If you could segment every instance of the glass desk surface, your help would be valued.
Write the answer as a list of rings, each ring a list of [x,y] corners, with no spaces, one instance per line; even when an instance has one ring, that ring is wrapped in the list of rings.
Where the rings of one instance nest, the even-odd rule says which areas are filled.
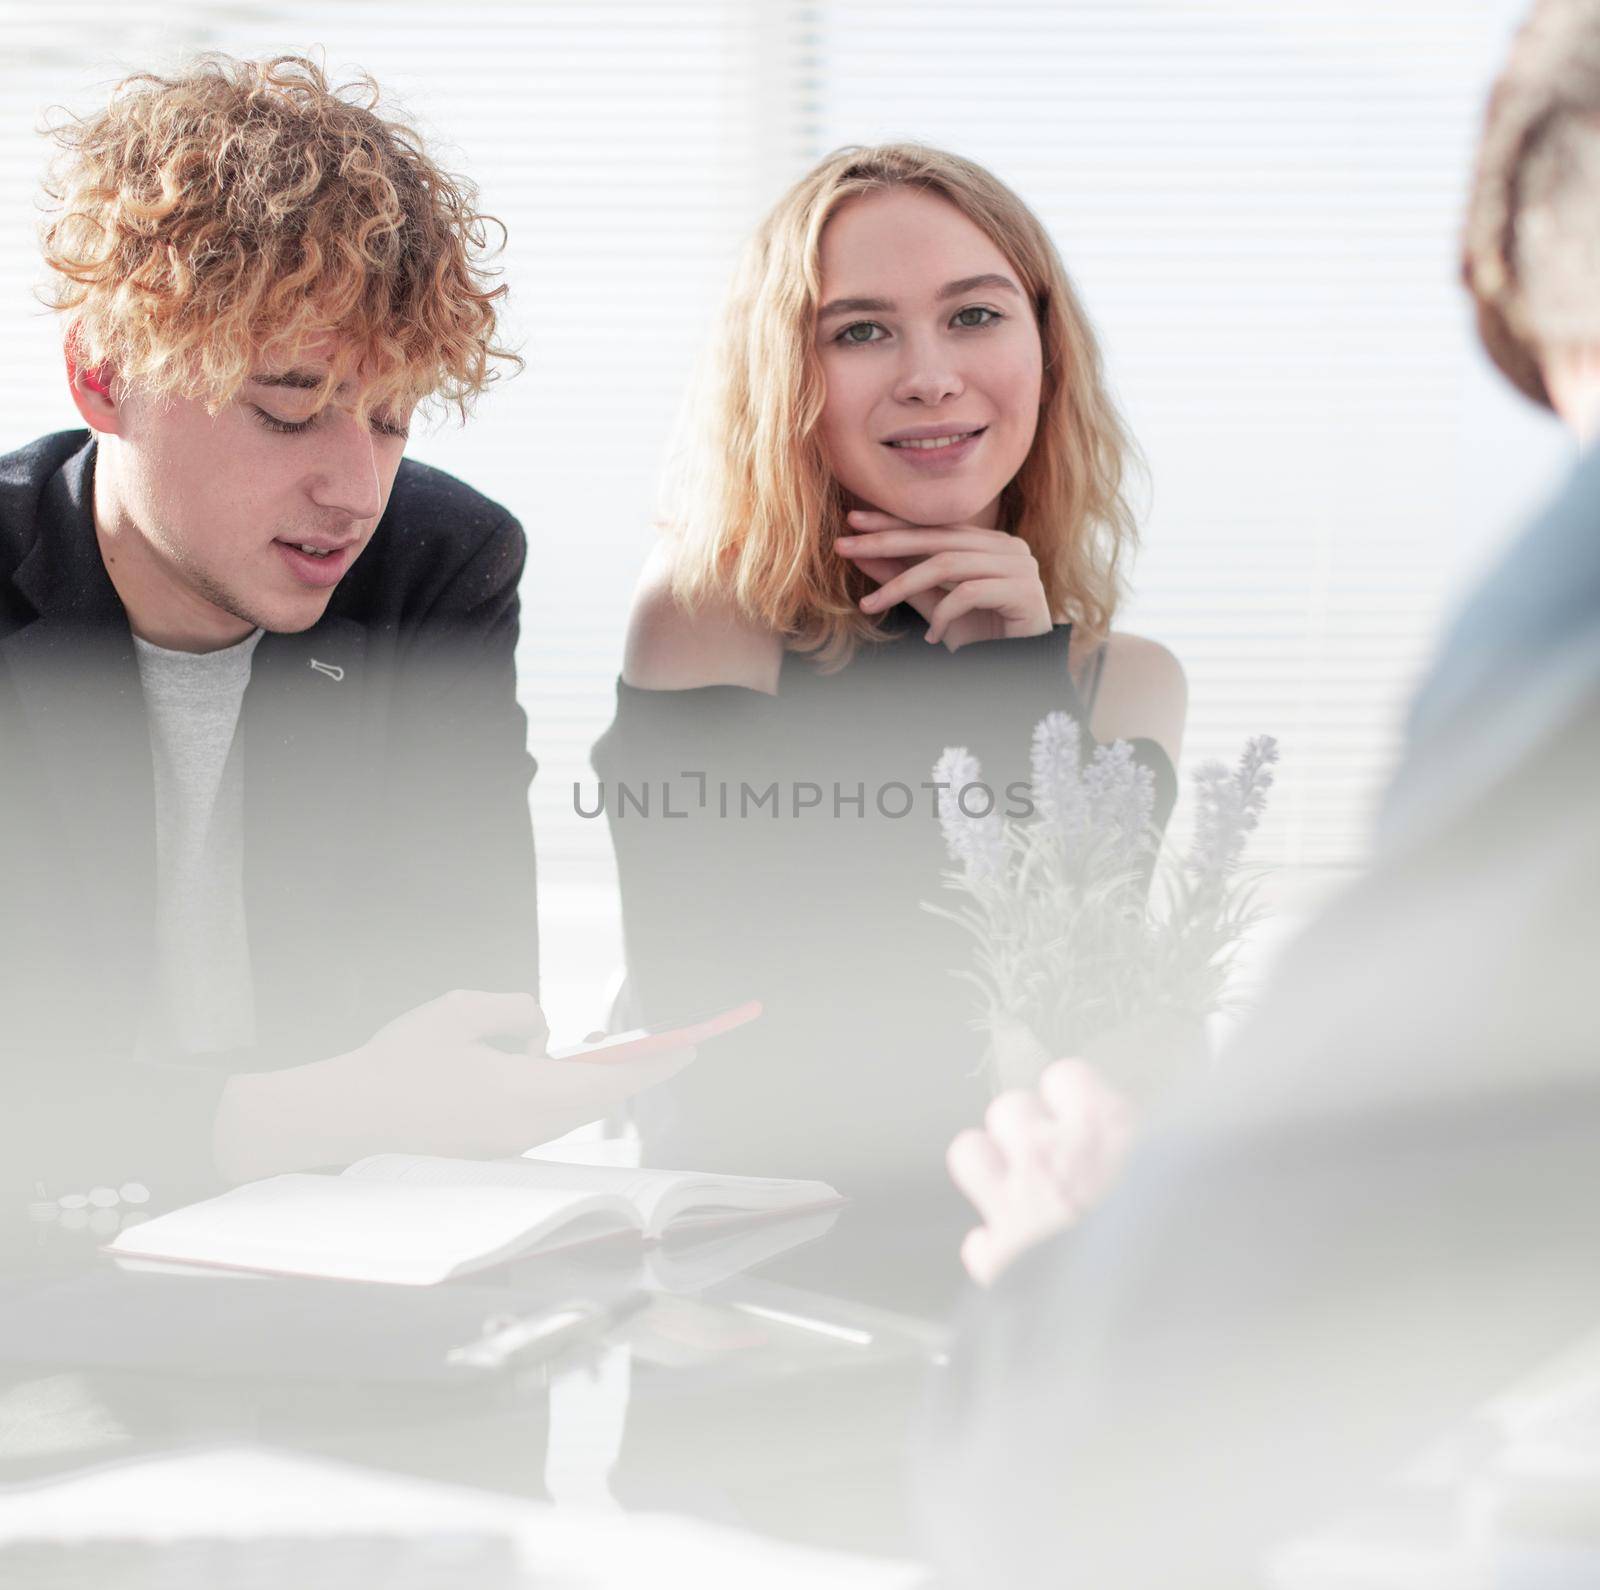
[[[255,1442],[508,1495],[690,1515],[809,1545],[901,1558],[914,1556],[905,1497],[918,1414],[940,1364],[964,1280],[956,1253],[971,1214],[945,1183],[856,1198],[838,1209],[748,1224],[650,1249],[623,1238],[525,1259],[458,1283],[513,1315],[572,1298],[615,1302],[645,1292],[644,1303],[598,1338],[586,1337],[541,1360],[468,1386],[370,1382],[359,1364],[312,1378],[241,1363],[236,1374],[0,1361],[0,1483],[37,1479],[108,1461],[208,1443]],[[89,1282],[114,1338],[120,1272],[89,1243],[36,1255],[27,1273],[5,1282],[16,1290]],[[405,1331],[408,1304],[423,1289],[383,1288],[382,1309]],[[282,1282],[261,1276],[238,1281],[254,1298],[284,1287],[344,1288],[344,1282]],[[169,1280],[181,1307],[190,1276]]]

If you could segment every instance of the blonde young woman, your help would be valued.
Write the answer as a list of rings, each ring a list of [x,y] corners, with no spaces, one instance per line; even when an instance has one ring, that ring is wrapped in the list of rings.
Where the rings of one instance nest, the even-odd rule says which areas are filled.
[[[630,983],[645,1018],[753,994],[769,1004],[761,1029],[707,1050],[653,1146],[657,1158],[734,1157],[745,1169],[869,1174],[940,1159],[940,1122],[973,1103],[976,1053],[963,986],[949,975],[970,953],[958,934],[920,907],[939,896],[941,855],[929,771],[948,744],[978,753],[996,800],[1025,769],[1029,731],[1046,711],[1068,709],[1100,740],[1130,739],[1155,774],[1161,819],[1170,811],[1186,700],[1182,669],[1163,646],[1111,629],[1135,525],[1122,491],[1130,443],[1105,389],[1096,342],[1045,230],[1013,192],[976,164],[923,146],[889,145],[835,153],[794,186],[757,231],[735,282],[708,384],[685,439],[665,536],[642,578],[628,635],[616,720],[596,749],[622,878]],[[776,812],[751,801],[777,787]]]

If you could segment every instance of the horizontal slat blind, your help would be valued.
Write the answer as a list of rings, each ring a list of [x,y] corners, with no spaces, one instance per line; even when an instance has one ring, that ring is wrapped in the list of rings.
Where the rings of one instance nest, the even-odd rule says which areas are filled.
[[[1162,638],[1187,665],[1192,703],[1187,759],[1234,754],[1247,734],[1272,731],[1282,740],[1283,774],[1259,854],[1282,862],[1345,866],[1361,857],[1370,803],[1394,755],[1398,711],[1450,594],[1498,526],[1506,491],[1485,503],[1465,451],[1482,415],[1465,393],[1481,380],[1455,275],[1455,237],[1487,74],[1505,38],[1508,7],[1450,0],[1328,3],[997,0],[978,9],[948,0],[845,0],[816,6],[816,81],[823,144],[915,137],[982,160],[1020,191],[1050,227],[1102,338],[1112,380],[1151,468],[1144,551],[1123,625]],[[1546,473],[1557,445],[1541,434],[1521,453],[1505,444],[1502,471],[1530,485]]]

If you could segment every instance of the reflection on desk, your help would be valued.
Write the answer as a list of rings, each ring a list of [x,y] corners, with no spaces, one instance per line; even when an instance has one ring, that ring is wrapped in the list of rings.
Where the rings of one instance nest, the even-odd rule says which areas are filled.
[[[208,1578],[150,1577],[170,1590],[225,1590],[231,1582],[255,1584],[274,1547],[301,1571],[293,1581],[301,1590],[332,1584],[382,1584],[386,1590],[507,1590],[558,1585],[564,1590],[635,1590],[642,1585],[693,1585],[698,1590],[816,1590],[909,1590],[920,1574],[909,1565],[803,1550],[676,1517],[635,1517],[553,1508],[256,1447],[227,1447],[115,1465],[0,1494],[0,1583],[20,1583],[10,1572],[22,1563],[62,1567],[61,1584],[89,1559],[114,1572],[118,1563],[204,1568]],[[50,1590],[33,1578],[29,1590]]]
[[[677,1513],[802,1546],[897,1560],[913,1553],[904,1490],[910,1432],[961,1276],[955,1252],[965,1213],[922,1195],[881,1209],[871,1203],[671,1242],[648,1279],[673,1286],[597,1344],[580,1344],[534,1375],[484,1378],[477,1388],[404,1383],[411,1306],[435,1315],[442,1346],[450,1343],[459,1304],[475,1330],[487,1314],[578,1297],[603,1305],[638,1293],[645,1253],[636,1241],[618,1241],[529,1260],[434,1289],[385,1289],[365,1332],[347,1333],[341,1376],[307,1380],[279,1355],[274,1373],[249,1375],[249,1298],[286,1288],[341,1288],[354,1284],[240,1277],[225,1286],[243,1301],[243,1327],[199,1305],[225,1283],[190,1272],[170,1280],[196,1302],[191,1328],[205,1351],[131,1369],[0,1365],[0,1481],[29,1481],[117,1458],[244,1442],[448,1484],[481,1500],[602,1503],[629,1520]],[[63,1267],[40,1279],[59,1286],[95,1273]],[[109,1338],[116,1335],[115,1311],[104,1309]]]

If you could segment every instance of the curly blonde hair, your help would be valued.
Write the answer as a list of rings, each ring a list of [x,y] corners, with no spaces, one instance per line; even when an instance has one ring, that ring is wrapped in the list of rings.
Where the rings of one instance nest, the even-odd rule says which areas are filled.
[[[1037,559],[1052,614],[1071,619],[1092,643],[1107,635],[1121,595],[1121,564],[1136,542],[1136,526],[1123,489],[1134,447],[1106,387],[1097,342],[1046,230],[1018,196],[980,165],[915,143],[838,150],[796,183],[761,224],[747,249],[669,481],[665,526],[674,539],[671,586],[676,600],[690,610],[711,598],[729,602],[740,616],[782,634],[791,649],[812,653],[825,671],[843,666],[860,643],[882,639],[886,632],[856,606],[872,582],[829,551],[844,527],[845,497],[828,468],[819,431],[826,387],[815,345],[822,229],[847,199],[907,186],[944,198],[981,229],[1014,267],[1034,309],[1042,344],[1044,379],[1035,443],[1001,499],[1001,527],[1023,538]]]
[[[506,291],[485,263],[495,219],[480,212],[474,187],[434,165],[413,129],[377,114],[378,88],[367,76],[335,90],[315,61],[290,55],[249,62],[211,53],[173,78],[139,73],[120,82],[105,110],[49,129],[62,152],[47,188],[53,211],[42,232],[51,306],[66,315],[74,354],[89,366],[109,366],[127,386],[201,399],[214,411],[231,399],[254,370],[289,361],[310,343],[331,334],[343,351],[319,395],[323,401],[359,366],[364,410],[436,398],[462,413],[514,355],[497,339],[497,302]]]
[[[1496,366],[1528,398],[1550,408],[1540,358],[1559,344],[1600,340],[1600,224],[1595,220],[1600,179],[1600,0],[1539,0],[1519,32],[1489,98],[1463,232],[1462,275],[1474,302],[1480,339]]]

